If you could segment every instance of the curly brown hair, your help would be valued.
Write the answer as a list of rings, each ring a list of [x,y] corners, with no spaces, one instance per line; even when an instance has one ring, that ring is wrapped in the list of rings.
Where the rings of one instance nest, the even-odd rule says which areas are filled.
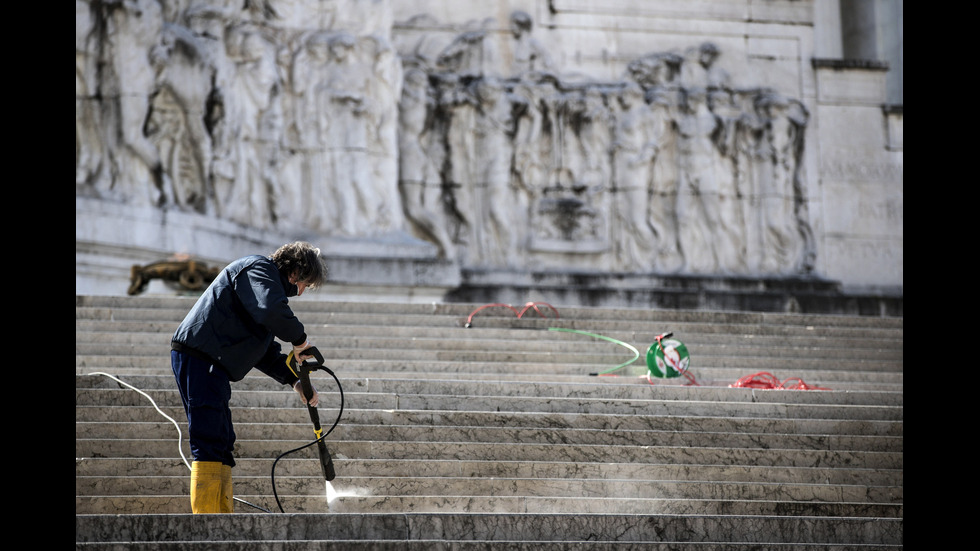
[[[281,246],[271,255],[271,259],[283,273],[290,275],[295,274],[299,281],[305,282],[309,288],[315,288],[325,283],[327,276],[328,270],[324,260],[320,255],[320,249],[306,242],[298,241]]]

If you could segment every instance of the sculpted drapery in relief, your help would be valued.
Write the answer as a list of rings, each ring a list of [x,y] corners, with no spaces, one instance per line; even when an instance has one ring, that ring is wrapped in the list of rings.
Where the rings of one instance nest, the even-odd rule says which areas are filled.
[[[104,122],[98,96],[99,89],[98,72],[100,38],[98,25],[100,16],[90,0],[76,0],[76,188],[84,190],[89,186],[98,193],[108,192],[111,182],[107,138],[104,129]]]
[[[101,94],[108,100],[106,105],[111,121],[106,128],[106,142],[110,150],[114,176],[112,187],[113,192],[137,203],[158,205],[163,202],[162,191],[166,184],[159,152],[144,132],[144,122],[149,115],[151,99],[157,89],[157,78],[165,59],[163,36],[164,22],[162,10],[157,0],[115,0],[93,5],[101,8],[92,14],[100,20],[98,24],[104,33],[101,40],[105,58],[99,61],[105,64],[104,74],[99,84]]]
[[[220,122],[228,139],[221,151],[216,152],[214,166],[215,187],[224,191],[219,203],[228,213],[228,218],[240,223],[266,229],[274,227],[276,218],[291,214],[275,210],[279,187],[275,166],[281,140],[282,114],[279,100],[281,81],[273,47],[258,30],[245,27],[233,27],[228,30],[226,41],[229,69],[227,93],[223,95],[223,116]]]
[[[372,202],[368,151],[369,133],[368,111],[373,107],[369,104],[374,100],[367,93],[367,74],[356,54],[356,39],[348,33],[339,33],[329,37],[327,45],[329,53],[328,61],[323,67],[323,78],[315,83],[312,93],[323,147],[319,155],[323,173],[322,188],[314,192],[321,197],[330,199],[332,204],[324,205],[324,212],[331,212],[328,207],[333,206],[333,216],[322,223],[321,230],[332,226],[345,236],[359,235],[359,226]]]
[[[479,210],[483,215],[479,223],[481,227],[479,249],[482,255],[481,261],[488,266],[505,267],[516,261],[519,253],[519,228],[523,221],[516,199],[511,177],[515,129],[514,109],[515,105],[510,94],[499,80],[493,78],[476,80],[474,94],[478,107],[473,130],[476,155],[475,182],[480,201],[485,207]]]
[[[649,223],[649,190],[651,183],[651,171],[657,148],[653,133],[653,114],[639,85],[630,84],[618,93],[620,107],[616,112],[617,123],[612,148],[614,173],[612,183],[615,196],[614,210],[617,230],[616,255],[618,264],[625,267],[635,264],[637,269],[645,271],[653,269],[657,239]]]
[[[447,218],[440,173],[440,166],[444,156],[440,134],[435,126],[436,99],[430,90],[428,74],[423,69],[413,68],[406,71],[399,104],[399,192],[407,219],[417,228],[423,237],[435,243],[444,257],[452,259],[456,256],[456,248],[449,235],[449,223]]]
[[[552,267],[600,266],[611,271],[758,274],[800,273],[812,268],[815,251],[807,217],[805,179],[801,164],[808,114],[800,102],[765,89],[737,88],[719,64],[721,49],[707,42],[676,52],[655,52],[630,62],[620,80],[609,82],[563,78],[533,33],[533,21],[522,11],[497,24],[491,20],[449,37],[430,59],[418,59],[413,48],[391,44],[384,17],[368,18],[351,28],[340,3],[322,7],[317,24],[304,26],[301,2],[246,3],[198,2],[192,5],[154,0],[76,1],[76,182],[80,193],[215,216],[261,229],[300,230],[329,236],[366,237],[409,227],[436,245],[441,255],[471,268],[510,269],[545,261]]]
[[[485,113],[498,105],[497,96],[482,98],[472,90],[497,79],[465,64],[435,66],[432,72],[443,85],[441,97],[457,98],[444,135],[449,148],[443,173],[457,231],[450,232],[467,265],[508,267],[507,254],[499,255],[500,246],[514,258],[541,253],[600,255],[604,266],[619,271],[714,274],[798,273],[812,267],[813,248],[805,213],[805,197],[799,164],[806,116],[788,117],[778,103],[759,99],[773,94],[767,89],[733,89],[729,74],[716,65],[721,52],[714,44],[704,43],[681,52],[658,52],[632,62],[622,82],[566,82],[553,73],[536,71],[515,61],[502,94],[517,99],[506,112],[513,115],[511,146],[480,147],[479,138],[487,135]],[[494,175],[503,175],[502,162],[510,159],[509,195],[487,202],[485,173],[472,167],[495,166]],[[495,229],[494,214],[509,199],[509,218],[526,232],[517,242]],[[451,50],[462,60],[460,46],[482,44],[487,38],[483,32],[458,36]]]

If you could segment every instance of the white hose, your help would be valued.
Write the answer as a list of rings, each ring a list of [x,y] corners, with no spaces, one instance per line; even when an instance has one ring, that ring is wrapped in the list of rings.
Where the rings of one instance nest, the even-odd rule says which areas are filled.
[[[125,382],[110,374],[102,372],[94,372],[87,375],[103,375],[112,379],[118,383],[135,391],[147,398],[158,412],[172,423],[176,427],[178,434],[178,451],[185,465],[191,470],[191,466],[184,454],[181,446],[182,438],[182,433],[177,422],[161,410],[150,396],[141,390]],[[234,500],[263,511],[269,513],[269,510],[241,499],[237,497],[233,497]]]
[[[181,445],[182,439],[181,429],[176,421],[161,410],[150,396],[141,390],[125,382],[110,374],[102,372],[93,372],[88,375],[103,375],[112,379],[118,383],[127,387],[137,392],[147,398],[152,404],[155,409],[164,417],[174,424],[178,433],[178,450],[183,461],[190,471],[191,466],[184,455]]]

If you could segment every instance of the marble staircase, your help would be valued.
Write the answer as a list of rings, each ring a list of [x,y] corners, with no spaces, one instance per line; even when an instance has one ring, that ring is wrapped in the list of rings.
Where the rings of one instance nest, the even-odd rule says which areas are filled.
[[[193,298],[76,296],[76,549],[351,549],[675,549],[703,551],[757,549],[901,549],[903,545],[903,318],[566,307],[530,309],[519,319],[508,308],[466,304],[401,304],[322,301],[314,293],[291,302],[343,387],[321,370],[312,377],[321,393],[320,418],[326,429],[341,418],[327,439],[338,477],[326,485],[317,460],[310,417],[294,393],[256,371],[234,386],[232,404],[237,436],[235,477],[236,515],[190,515],[187,425],[169,366],[169,336],[193,302]],[[645,353],[656,335],[670,330],[691,353],[690,378],[646,379]],[[818,390],[778,390],[729,387],[741,378],[767,372],[783,381],[799,379]],[[625,363],[613,376],[591,376]]]

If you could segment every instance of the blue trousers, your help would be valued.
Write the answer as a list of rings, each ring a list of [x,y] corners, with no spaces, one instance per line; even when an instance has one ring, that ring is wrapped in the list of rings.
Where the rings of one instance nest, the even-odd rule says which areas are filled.
[[[188,421],[190,449],[196,461],[210,461],[219,462],[234,467],[235,463],[232,453],[236,437],[234,432],[229,404],[231,393],[230,381],[223,369],[208,362],[178,351],[171,350],[172,367]]]

